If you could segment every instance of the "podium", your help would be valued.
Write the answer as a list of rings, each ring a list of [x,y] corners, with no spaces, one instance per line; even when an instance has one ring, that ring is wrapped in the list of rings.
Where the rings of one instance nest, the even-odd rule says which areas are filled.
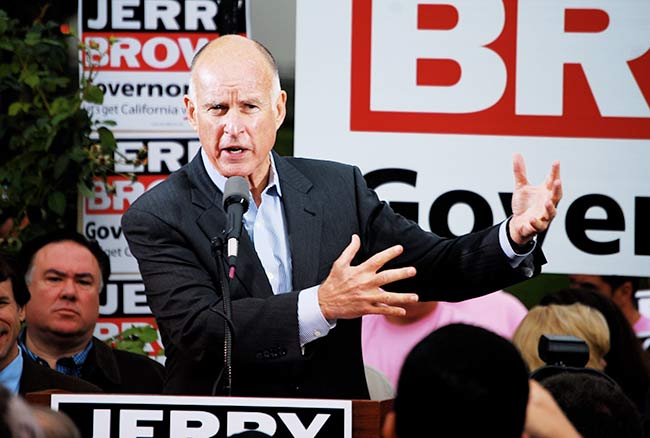
[[[77,394],[47,391],[27,394],[26,398],[29,403],[49,406],[70,416],[82,433],[82,437],[107,438],[126,436],[152,436],[158,438],[177,435],[226,437],[235,432],[247,429],[258,429],[276,437],[309,436],[316,438],[379,438],[386,413],[392,409],[393,400],[374,401],[368,400],[299,399],[236,397],[104,394]]]

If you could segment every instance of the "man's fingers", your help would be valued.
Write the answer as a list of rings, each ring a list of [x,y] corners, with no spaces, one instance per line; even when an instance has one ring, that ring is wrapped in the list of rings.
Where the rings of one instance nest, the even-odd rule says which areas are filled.
[[[552,187],[552,192],[551,199],[555,206],[556,205],[557,205],[562,197],[563,193],[561,180],[560,179],[556,179],[553,184]]]
[[[548,178],[547,187],[550,191],[552,188],[553,184],[555,181],[560,179],[560,162],[556,160],[552,164],[551,171]]]
[[[403,305],[417,302],[419,299],[416,294],[408,293],[397,293],[382,291],[377,295],[376,300],[371,309],[368,310],[368,313],[395,316],[406,316],[406,310],[400,305]]]
[[[360,247],[360,240],[357,234],[353,234],[351,238],[351,242],[343,251],[335,262],[334,264],[337,264],[343,266],[349,266]]]
[[[389,261],[400,255],[403,251],[403,247],[400,245],[395,245],[384,250],[374,255],[364,262],[360,267],[365,268],[371,269],[374,273],[377,271]]]
[[[413,267],[405,267],[401,268],[386,270],[378,273],[375,277],[375,281],[378,287],[395,282],[401,280],[412,277],[416,275],[416,269]]]
[[[528,181],[526,175],[526,171],[525,164],[522,154],[516,153],[513,157],[513,170],[515,181],[515,187],[521,187],[527,185]]]

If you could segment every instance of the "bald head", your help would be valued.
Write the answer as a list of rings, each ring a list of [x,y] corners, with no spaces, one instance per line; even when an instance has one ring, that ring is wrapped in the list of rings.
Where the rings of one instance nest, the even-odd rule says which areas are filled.
[[[197,71],[201,69],[203,64],[209,62],[213,62],[218,64],[241,63],[248,63],[255,62],[265,66],[272,82],[273,96],[277,97],[281,90],[278,66],[271,52],[262,44],[254,40],[239,35],[229,34],[218,37],[205,45],[195,54],[192,61],[190,73],[189,95],[192,100],[196,100],[196,79]]]

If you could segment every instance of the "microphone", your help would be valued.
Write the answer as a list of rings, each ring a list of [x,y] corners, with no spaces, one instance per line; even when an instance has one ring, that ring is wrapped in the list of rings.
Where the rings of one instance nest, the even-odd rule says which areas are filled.
[[[227,179],[224,190],[223,203],[223,207],[227,215],[227,228],[225,231],[227,243],[227,259],[229,268],[229,277],[234,279],[234,269],[238,252],[238,244],[242,229],[243,219],[244,213],[248,210],[249,202],[249,185],[245,178],[241,176],[232,176]]]

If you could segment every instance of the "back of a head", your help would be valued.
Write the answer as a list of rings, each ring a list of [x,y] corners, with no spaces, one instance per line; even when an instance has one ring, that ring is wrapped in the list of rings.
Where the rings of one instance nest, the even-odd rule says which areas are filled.
[[[35,438],[45,438],[44,432],[36,422],[31,408],[24,399],[20,396],[10,392],[6,387],[0,384],[0,437],[7,438],[22,438],[26,437]]]
[[[641,438],[643,434],[642,419],[636,407],[632,402],[613,381],[604,376],[599,376],[595,373],[567,372],[561,372],[539,381],[553,396],[564,413],[581,435],[585,438]]]
[[[589,348],[589,360],[586,366],[600,370],[604,368],[604,357],[610,348],[610,336],[608,326],[604,317],[598,310],[580,303],[575,303],[570,305],[550,305],[533,307],[522,321],[513,336],[513,343],[519,350],[526,361],[531,371],[545,365],[538,351],[539,340],[543,334],[554,335],[569,335],[577,337],[585,341]]]
[[[581,303],[599,310],[605,318],[610,332],[610,350],[605,356],[606,365],[605,372],[619,384],[627,395],[641,408],[645,409],[646,399],[650,386],[650,366],[647,355],[642,349],[639,341],[631,326],[620,309],[608,298],[593,290],[585,289],[566,288],[546,295],[539,301],[541,305],[556,304],[566,304]]]
[[[451,324],[433,332],[418,343],[408,355],[401,370],[394,406],[397,437],[402,438],[422,437],[423,431],[434,430],[436,436],[460,438],[464,437],[491,436],[520,438],[523,430],[529,389],[528,370],[517,349],[507,340],[485,329],[465,324]]]
[[[68,415],[60,411],[55,411],[46,406],[38,405],[32,406],[32,411],[37,423],[39,424],[45,435],[45,438],[81,438],[80,431]]]

